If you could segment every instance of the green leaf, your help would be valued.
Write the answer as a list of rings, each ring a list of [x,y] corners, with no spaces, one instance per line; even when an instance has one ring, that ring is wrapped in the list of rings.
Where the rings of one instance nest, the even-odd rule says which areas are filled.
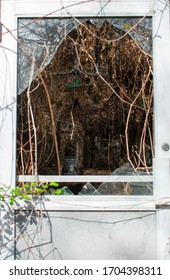
[[[30,197],[28,195],[24,194],[22,194],[21,198],[25,200],[30,200]]]
[[[79,88],[81,86],[79,77],[75,77],[74,81],[71,83],[67,85],[66,90],[66,91],[70,91],[76,88]]]
[[[44,189],[47,189],[48,187],[48,185],[43,184],[42,183],[40,187]]]
[[[29,188],[30,188],[30,186],[27,182],[27,184],[24,184],[20,187],[22,188],[26,188],[24,189]]]
[[[0,195],[0,200],[4,201],[4,196],[2,195]]]
[[[20,191],[18,186],[17,188],[16,188],[12,190],[11,189],[11,194],[15,196],[19,196],[20,195]]]
[[[45,191],[40,188],[36,188],[36,192],[39,194],[43,192]]]
[[[31,186],[34,187],[36,187],[37,186],[36,182],[31,182]]]
[[[62,189],[58,189],[53,192],[57,195],[61,195],[62,193]]]
[[[14,197],[10,197],[10,204],[11,206],[14,205],[15,201],[15,198]]]
[[[55,182],[50,182],[49,186],[54,187],[59,187],[59,183]]]

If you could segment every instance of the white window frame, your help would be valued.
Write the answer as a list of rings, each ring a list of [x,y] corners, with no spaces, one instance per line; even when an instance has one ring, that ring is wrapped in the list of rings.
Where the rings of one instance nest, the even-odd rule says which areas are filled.
[[[126,182],[124,183],[131,182],[153,182],[153,175],[147,175],[141,176],[137,175],[129,176],[109,176],[105,175],[101,176],[97,175],[98,176],[87,176],[77,175],[70,176],[66,175],[62,176],[51,176],[47,175],[33,176],[19,175],[21,176],[17,176],[17,181],[22,182],[30,182],[38,180],[40,182],[65,182],[63,183],[72,182],[85,182],[83,183],[89,182],[93,183],[94,182]],[[101,8],[99,4],[100,1],[91,1],[90,5],[86,4],[85,9],[79,9],[79,4],[73,8],[70,3],[75,2],[79,3],[79,1],[65,1],[67,6],[71,6],[71,8],[68,8],[68,13],[62,11],[62,16],[70,16],[85,17],[95,16],[97,13],[99,16],[103,16],[103,11],[100,15],[98,12]],[[109,16],[115,17],[120,16],[129,16],[129,4],[126,0],[126,8],[122,7],[123,1],[119,1],[119,5],[116,1],[112,1],[111,5],[106,5],[107,1],[103,1],[103,5],[105,6],[104,11],[104,16]],[[134,11],[130,13],[130,16],[137,16],[144,15],[144,12],[139,11],[136,5],[130,3],[130,10],[133,6]],[[145,0],[142,6],[145,11],[147,11],[147,15],[153,15],[153,11],[149,12],[146,10],[146,4],[148,4]],[[58,17],[58,11],[52,15]],[[122,8],[127,12],[120,13]],[[91,9],[91,4],[97,6]],[[33,15],[29,13],[28,18]],[[60,15],[61,18],[61,11],[59,11]],[[100,200],[103,200],[101,195]],[[98,200],[96,197],[94,200]],[[114,200],[110,197],[109,199]],[[127,11],[128,6],[128,13]]]
[[[121,16],[152,16],[153,20],[153,31],[156,26],[158,19],[156,23],[156,18],[155,13],[158,14],[155,9],[158,9],[161,2],[153,1],[146,1],[134,1],[129,3],[128,1],[111,1],[108,5],[106,1],[84,1],[88,3],[78,5],[79,1],[64,1],[68,11],[62,10],[62,16],[75,16],[79,17],[88,16],[88,17],[97,15],[101,16],[103,15],[103,11],[100,6],[103,5],[104,9],[104,16],[110,16],[114,17]],[[51,182],[55,181],[60,182],[112,182],[153,182],[153,175],[137,176],[106,176],[108,175],[100,176],[80,176],[82,175],[74,176],[47,176],[42,175],[37,177],[33,176],[18,176],[17,180],[22,182],[25,181],[30,182],[36,180],[46,182]],[[32,2],[26,15],[24,1],[16,1],[16,10],[18,14],[16,18],[23,16],[22,10],[24,5],[24,17],[30,17],[34,16],[36,17],[45,15],[43,14],[48,14],[47,7],[45,1],[42,2],[41,13],[40,12],[40,8],[38,14],[34,12],[37,11],[36,6],[40,1],[34,1]],[[50,11],[53,10],[51,6],[49,13],[48,17],[53,16],[57,17],[61,17],[61,8],[60,3],[56,10],[56,2],[52,0],[51,5],[55,4],[54,13],[51,15]],[[156,112],[157,104],[155,100],[158,96],[155,91],[159,83],[154,83],[154,102],[155,110]],[[162,155],[162,149],[160,149],[161,145],[156,145],[157,137],[155,137],[155,154],[159,153]],[[155,47],[156,43],[153,39],[153,52],[155,56],[156,52]],[[96,198],[95,196],[93,200],[103,200],[103,196]],[[110,200],[114,200],[114,196],[109,196],[108,199]],[[146,200],[151,200],[151,196],[146,196]],[[168,153],[164,153],[164,157],[168,156]],[[127,199],[123,195],[122,200]],[[155,60],[156,60],[154,56],[154,63],[156,64]],[[154,174],[155,172],[155,164],[154,166]],[[155,130],[157,125],[155,123]],[[163,143],[168,141],[164,140]],[[97,12],[101,10],[101,13]],[[154,70],[154,76],[156,71]],[[141,198],[143,201],[143,196]],[[83,10],[81,7],[83,6]],[[153,35],[154,37],[154,30]],[[156,117],[155,120],[156,123]],[[81,199],[77,198],[79,200]]]
[[[79,4],[78,6],[79,1],[64,1],[67,11],[61,9],[61,4],[56,4],[56,1],[51,1],[51,6],[47,4],[47,1],[38,0],[30,1],[28,5],[24,0],[18,0],[10,2],[15,6],[15,25],[13,29],[17,28],[17,22],[18,18],[40,17],[46,15],[54,17],[58,17],[65,16],[74,16],[81,17],[86,16],[91,17],[97,15],[102,16],[103,11],[100,6],[104,5],[104,16],[110,16],[114,17],[123,16],[152,16],[153,20],[153,31],[159,24],[159,19],[161,16],[161,12],[156,12],[156,9],[159,9],[159,5],[161,6],[165,5],[158,1],[152,1],[148,0],[138,1],[133,0],[129,4],[129,1],[111,1],[106,5],[107,1],[82,1],[84,2],[83,10]],[[154,176],[150,175],[138,176],[106,176],[108,175],[100,176],[49,176],[38,176],[39,181],[77,182],[141,182],[150,182],[154,181]],[[161,102],[160,94],[157,93],[163,83],[158,82],[156,77],[154,84],[154,93],[155,123],[155,157],[154,162],[158,158],[170,158],[170,151],[165,152],[161,149],[162,143],[169,143],[166,129],[162,125],[157,117],[159,110],[162,114],[162,109],[160,110],[160,106],[157,106],[158,101]],[[157,47],[159,44],[158,40],[153,40],[154,64],[154,74],[155,76],[158,72],[160,76],[162,72],[161,62],[160,64],[157,53]],[[17,176],[17,181],[35,181],[35,176]],[[164,140],[159,140],[157,126],[159,126],[159,130],[161,130],[161,135],[165,134]],[[169,80],[167,79],[163,86],[169,85]],[[154,174],[156,168],[154,163]],[[16,74],[14,73],[15,76],[14,81],[16,80]],[[101,14],[97,12],[101,10]],[[157,38],[160,39],[160,34]],[[79,5],[81,9],[78,9]],[[16,93],[14,93],[16,97],[17,99]],[[77,5],[72,5],[77,3]]]

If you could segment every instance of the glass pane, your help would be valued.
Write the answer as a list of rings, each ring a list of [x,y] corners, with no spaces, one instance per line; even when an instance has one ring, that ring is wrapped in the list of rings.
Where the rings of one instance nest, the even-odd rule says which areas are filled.
[[[118,175],[143,175],[152,173],[153,141],[153,93],[152,52],[152,19],[148,17],[143,18],[135,17],[131,18],[121,18],[45,19],[41,20],[19,19],[18,80],[18,99],[17,174],[36,175],[37,173],[42,175]],[[133,192],[141,193],[135,182],[135,186],[131,186]],[[145,187],[147,193],[153,188],[149,185]],[[120,189],[126,187],[122,183],[115,184],[121,184]],[[83,194],[82,185],[79,193]],[[95,186],[97,192],[100,186]],[[109,189],[109,194],[113,194]]]
[[[29,182],[25,183],[18,183],[17,186],[21,187],[27,195],[35,194],[33,195],[53,195],[68,196],[72,195],[91,196],[100,196],[105,195],[103,196],[112,195],[124,196],[135,195],[153,195],[153,182],[143,182],[141,178],[141,181],[137,182],[128,182],[124,181],[120,182],[94,182],[90,183],[90,182],[85,183],[81,182],[82,183],[76,182],[66,183],[46,182],[47,183],[42,182],[38,182],[38,185],[34,182],[30,183]]]

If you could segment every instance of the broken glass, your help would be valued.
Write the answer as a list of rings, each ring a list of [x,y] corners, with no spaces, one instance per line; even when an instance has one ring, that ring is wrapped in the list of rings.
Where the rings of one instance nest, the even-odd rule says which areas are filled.
[[[131,175],[138,176],[152,173],[153,142],[153,112],[152,57],[152,19],[148,17],[129,17],[103,18],[69,18],[19,19],[18,27],[18,37],[19,43],[18,54],[18,133],[17,174],[23,174],[30,175],[34,174],[37,165],[38,174],[47,175]],[[91,184],[69,186],[70,190],[77,188],[73,193],[77,195],[145,194],[152,194],[152,183],[146,183],[140,182],[130,183],[126,182]]]
[[[104,21],[108,21],[112,26],[124,31],[125,33],[129,34],[142,49],[150,55],[151,55],[152,51],[152,19],[149,17],[142,18],[136,17],[131,18],[131,17],[121,18],[80,18],[76,19],[72,18],[48,18],[42,19],[20,18],[18,22],[18,38],[19,42],[18,57],[18,94],[21,94],[28,86],[31,78],[31,81],[50,63],[54,56],[58,48],[63,41],[66,37],[68,33],[77,28],[81,24],[88,20],[95,26],[100,29],[104,22]],[[31,69],[33,63],[34,65],[34,74],[30,78]],[[117,38],[119,41],[119,33]]]

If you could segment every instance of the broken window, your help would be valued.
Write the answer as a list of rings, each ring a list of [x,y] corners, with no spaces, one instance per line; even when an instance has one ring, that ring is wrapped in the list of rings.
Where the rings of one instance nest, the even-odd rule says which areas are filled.
[[[61,175],[65,176],[96,175],[120,176],[135,175],[144,176],[152,173],[153,143],[153,84],[152,61],[152,19],[148,17],[105,18],[71,18],[19,19],[18,37],[19,41],[18,56],[18,107],[17,130],[17,175]],[[84,195],[91,194],[105,195],[110,194],[152,194],[152,182],[128,182],[124,181],[112,183],[110,178],[110,182],[89,182],[84,184],[72,183],[68,184],[69,193]]]

